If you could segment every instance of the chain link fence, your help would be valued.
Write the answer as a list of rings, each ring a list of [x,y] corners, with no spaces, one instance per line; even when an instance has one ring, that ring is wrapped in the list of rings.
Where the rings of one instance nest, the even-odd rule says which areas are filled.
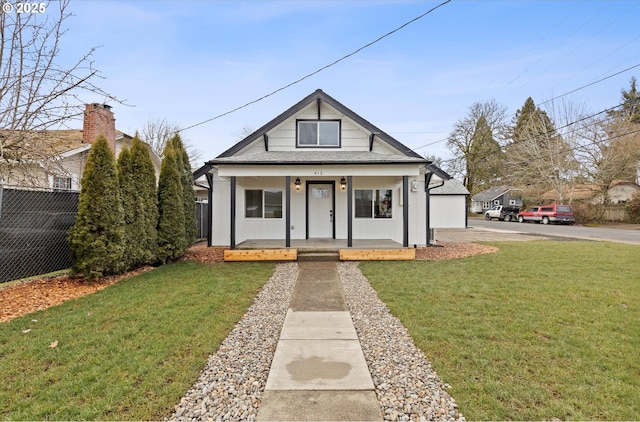
[[[71,266],[69,246],[67,240],[67,232],[74,224],[78,206],[79,191],[44,189],[4,185],[0,184],[0,283],[69,268]],[[196,239],[206,239],[209,228],[208,217],[208,202],[197,202],[195,206],[197,229]]]
[[[70,267],[69,248],[67,241],[67,232],[74,223],[78,205],[79,193],[74,191],[39,189],[0,185],[0,283],[63,269]]]

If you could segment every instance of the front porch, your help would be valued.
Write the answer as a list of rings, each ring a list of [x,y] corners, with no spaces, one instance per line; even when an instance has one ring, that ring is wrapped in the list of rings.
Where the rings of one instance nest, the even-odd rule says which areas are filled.
[[[405,248],[400,244],[390,239],[377,239],[355,240],[350,248],[346,240],[324,239],[291,240],[291,246],[286,248],[284,240],[276,239],[254,239],[245,241],[237,245],[235,249],[225,250],[224,255],[224,261],[295,261],[301,259],[301,256],[322,256],[323,261],[328,255],[333,255],[335,259],[343,261],[352,260],[415,260],[415,248]]]
[[[298,249],[300,251],[323,251],[328,252],[348,248],[347,239],[315,238],[313,239],[292,239],[290,248]],[[352,239],[352,249],[403,249],[402,244],[389,239]],[[242,242],[236,245],[236,249],[242,250],[251,249],[282,249],[286,248],[284,239],[251,239]]]

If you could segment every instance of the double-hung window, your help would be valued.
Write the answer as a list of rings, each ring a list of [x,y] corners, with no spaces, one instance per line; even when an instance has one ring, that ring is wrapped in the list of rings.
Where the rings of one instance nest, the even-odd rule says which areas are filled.
[[[297,147],[340,147],[340,120],[297,120]]]
[[[53,189],[58,190],[71,190],[72,186],[72,182],[71,178],[67,177],[62,177],[54,176],[53,181]]]
[[[282,218],[282,189],[265,189],[263,190],[245,190],[245,218]]]
[[[373,218],[377,219],[382,218],[392,218],[392,190],[388,189],[370,190],[372,189],[362,190],[356,189],[354,193],[355,203],[355,218]]]

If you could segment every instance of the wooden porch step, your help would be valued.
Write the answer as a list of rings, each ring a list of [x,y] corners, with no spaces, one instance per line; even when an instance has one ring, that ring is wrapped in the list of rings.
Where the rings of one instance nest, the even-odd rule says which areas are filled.
[[[224,250],[224,261],[295,261],[298,257],[298,249],[249,249],[245,250]]]
[[[298,254],[298,261],[322,261],[326,262],[331,261],[339,261],[339,254],[337,250],[335,251],[300,251]]]
[[[404,249],[339,249],[340,261],[349,261],[386,260],[415,260],[415,249],[411,248]]]

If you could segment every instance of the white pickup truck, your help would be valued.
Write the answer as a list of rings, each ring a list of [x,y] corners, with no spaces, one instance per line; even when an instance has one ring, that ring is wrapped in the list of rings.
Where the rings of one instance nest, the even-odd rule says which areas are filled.
[[[485,219],[488,220],[495,218],[501,221],[517,221],[517,216],[520,211],[519,207],[498,205],[485,212]]]

